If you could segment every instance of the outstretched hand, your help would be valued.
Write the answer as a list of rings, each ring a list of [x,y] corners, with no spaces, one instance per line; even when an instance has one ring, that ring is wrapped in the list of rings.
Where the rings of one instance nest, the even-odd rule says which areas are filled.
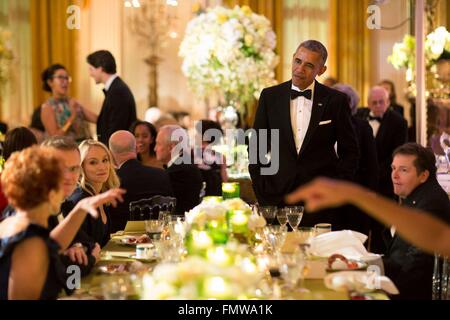
[[[118,201],[123,202],[123,195],[127,192],[123,189],[115,188],[95,196],[85,198],[77,203],[78,209],[85,211],[95,218],[99,218],[99,214],[97,209],[98,207],[107,203],[111,203],[116,208]]]
[[[286,196],[286,203],[294,203],[305,200],[306,204],[305,204],[307,211],[315,211],[330,207],[336,207],[342,205],[351,201],[353,196],[355,196],[357,189],[351,183],[342,181],[334,180],[327,178],[318,178],[306,185],[298,188],[298,189]]]

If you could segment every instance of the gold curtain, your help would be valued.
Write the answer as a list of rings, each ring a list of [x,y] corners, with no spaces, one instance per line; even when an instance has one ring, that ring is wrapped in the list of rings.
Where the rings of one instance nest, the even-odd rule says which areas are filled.
[[[330,0],[333,11],[330,20],[330,30],[332,37],[337,40],[333,42],[331,53],[335,55],[331,60],[336,62],[335,73],[330,75],[334,76],[341,82],[352,85],[359,94],[361,103],[365,103],[371,83],[371,50],[370,31],[367,27],[366,22],[368,15],[366,10],[370,4],[368,0]]]
[[[282,82],[283,77],[282,72],[283,63],[282,58],[282,45],[283,41],[282,37],[283,33],[282,26],[282,22],[283,2],[279,0],[225,0],[224,4],[231,8],[237,5],[241,6],[248,5],[255,13],[263,15],[271,22],[274,31],[277,37],[277,42],[276,51],[280,58],[280,61],[275,71],[275,77],[278,82]],[[254,118],[256,111],[256,104],[247,106],[247,113],[245,119],[246,124],[250,126],[253,125]]]
[[[35,107],[41,104],[46,100],[48,95],[42,89],[41,72],[51,64],[59,63],[64,65],[73,78],[77,77],[78,68],[77,67],[75,54],[77,50],[77,42],[79,30],[74,29],[72,30],[67,27],[66,22],[69,17],[66,9],[71,5],[80,5],[80,1],[70,0],[31,0],[30,5],[30,17],[32,48],[32,68],[33,90],[33,103]],[[77,95],[76,89],[72,85],[73,89],[70,94],[73,96]]]

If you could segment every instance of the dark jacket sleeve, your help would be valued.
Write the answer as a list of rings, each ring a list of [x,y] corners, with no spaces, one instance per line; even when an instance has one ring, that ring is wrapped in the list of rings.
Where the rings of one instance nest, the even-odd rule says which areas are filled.
[[[88,222],[89,224],[87,217],[85,219],[80,227],[71,244],[72,245],[75,243],[80,243],[88,249],[87,252],[90,253],[94,247],[96,242],[89,234],[89,227]],[[61,212],[65,218],[72,211],[78,201],[79,201],[86,197],[80,194],[78,197],[72,197],[64,202],[61,206]]]
[[[268,90],[264,89],[260,96],[253,126],[253,129],[256,131],[251,136],[249,142],[249,167],[248,167],[256,197],[260,202],[262,198],[261,174],[260,173],[261,168],[265,166],[266,164],[261,163],[259,154],[260,152],[260,129],[269,129],[269,124],[267,115],[266,102],[266,96]],[[269,135],[267,140],[267,144],[265,148],[269,153],[271,144],[270,135]]]
[[[358,166],[359,152],[358,144],[355,131],[352,124],[349,106],[345,96],[341,94],[334,96],[332,103],[336,104],[337,112],[337,123],[336,125],[338,162],[337,167],[337,178],[348,180],[354,180],[355,174]]]

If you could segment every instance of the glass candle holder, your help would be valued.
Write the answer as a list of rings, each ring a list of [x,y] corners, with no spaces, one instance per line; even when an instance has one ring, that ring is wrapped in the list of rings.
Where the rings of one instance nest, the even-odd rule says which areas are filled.
[[[227,183],[222,183],[222,196],[224,200],[226,199],[239,198],[240,196],[240,186],[238,182],[225,182]]]

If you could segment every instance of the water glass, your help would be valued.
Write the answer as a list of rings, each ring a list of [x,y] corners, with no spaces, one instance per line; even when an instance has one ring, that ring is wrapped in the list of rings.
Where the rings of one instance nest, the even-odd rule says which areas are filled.
[[[164,222],[159,220],[146,220],[145,223],[145,228],[146,232],[152,240],[153,239],[157,239],[161,238],[161,234],[164,226]]]
[[[316,234],[317,235],[324,234],[322,233],[327,233],[332,231],[332,225],[329,223],[318,223],[320,224],[316,224],[314,227]]]
[[[270,246],[276,254],[279,253],[285,241],[287,234],[287,228],[282,226],[267,226],[264,230],[265,235],[267,243],[269,243]]]
[[[299,280],[301,275],[301,271],[299,263],[299,258],[298,254],[294,253],[290,253],[288,254],[284,254],[280,255],[280,260],[279,269],[282,276],[286,284],[288,289],[293,290],[297,284],[298,280]]]

